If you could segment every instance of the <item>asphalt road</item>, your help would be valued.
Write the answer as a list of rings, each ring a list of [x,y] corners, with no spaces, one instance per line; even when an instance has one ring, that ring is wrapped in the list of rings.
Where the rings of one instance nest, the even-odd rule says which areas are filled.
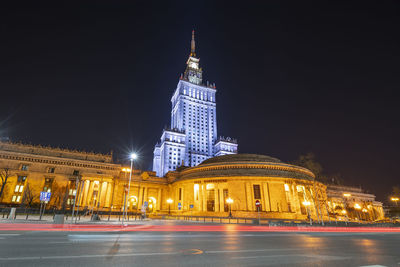
[[[115,232],[82,232],[0,231],[0,266],[368,266],[372,265],[393,266],[400,266],[400,233],[314,233],[248,232],[231,231],[211,232],[159,232],[155,231]]]

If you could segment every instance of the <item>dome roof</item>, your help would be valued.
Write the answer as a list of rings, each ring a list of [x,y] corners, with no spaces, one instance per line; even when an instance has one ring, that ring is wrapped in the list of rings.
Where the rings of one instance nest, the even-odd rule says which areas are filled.
[[[226,155],[214,157],[206,160],[201,163],[200,165],[215,163],[225,163],[244,162],[249,162],[270,163],[282,163],[279,159],[264,155],[252,154],[232,154],[230,155]]]
[[[285,163],[276,158],[263,155],[251,154],[233,154],[231,155],[226,155],[214,157],[206,160],[196,166],[187,168],[180,170],[178,175],[180,180],[217,177],[221,178],[222,177],[268,177],[291,178],[309,180],[314,180],[315,175],[309,170],[305,168]]]

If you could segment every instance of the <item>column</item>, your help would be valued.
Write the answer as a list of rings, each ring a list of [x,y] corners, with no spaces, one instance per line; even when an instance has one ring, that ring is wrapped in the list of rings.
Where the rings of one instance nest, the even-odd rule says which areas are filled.
[[[221,212],[224,212],[224,207],[225,201],[223,193],[224,189],[225,188],[218,189],[220,190],[220,195],[219,197],[220,203],[219,207]],[[228,190],[228,194],[229,196],[229,192]]]
[[[201,189],[202,193],[202,211],[207,211],[207,204],[206,193],[205,184],[203,184]]]
[[[106,207],[110,207],[110,203],[112,187],[110,182],[107,183],[107,188],[106,193],[105,202],[104,206]]]
[[[147,202],[148,194],[148,187],[144,187],[145,190],[144,191],[143,203],[143,205],[146,200]]]
[[[100,190],[100,195],[99,199],[100,203],[100,206],[105,206],[106,197],[107,193],[107,186],[108,182],[104,182],[99,185],[101,185]]]
[[[162,190],[160,187],[158,190],[158,194],[156,206],[156,210],[159,210],[157,211],[161,210],[161,205],[162,201],[161,196],[162,198]]]
[[[84,183],[83,192],[81,205],[84,206],[88,205],[87,204],[88,194],[90,184],[90,180],[86,180]]]
[[[246,203],[247,211],[252,211],[256,208],[253,208],[252,197],[252,192],[250,184],[247,182],[246,184],[245,182],[246,199]]]
[[[264,193],[263,199],[264,201],[263,206],[265,206],[266,207],[262,210],[269,211],[271,211],[270,202],[270,197],[268,183],[263,183],[262,185],[263,191],[263,195]]]
[[[215,196],[213,197],[215,197],[214,210],[215,212],[219,212],[220,210],[219,203],[219,199],[220,193],[219,184],[216,184],[216,188],[214,192]]]
[[[92,202],[93,194],[94,185],[94,181],[90,181],[90,185],[89,187],[87,196],[88,196],[86,201],[86,205],[89,205],[87,206],[94,204],[90,202]]]

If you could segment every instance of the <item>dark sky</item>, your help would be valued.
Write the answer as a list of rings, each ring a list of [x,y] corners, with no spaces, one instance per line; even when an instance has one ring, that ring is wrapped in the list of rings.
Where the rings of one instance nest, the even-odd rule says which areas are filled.
[[[400,133],[398,96],[400,72],[400,5],[398,1],[324,1],[307,2],[263,1],[220,2],[186,1],[179,2],[161,1],[97,1],[73,3],[56,1],[46,2],[16,2],[14,6],[3,6],[0,10],[0,134],[17,141],[105,152],[112,150],[121,157],[133,149],[139,151],[141,158],[139,165],[142,169],[151,169],[154,144],[159,140],[164,125],[169,125],[171,108],[170,99],[185,65],[190,49],[191,29],[196,29],[197,49],[205,79],[217,84],[218,134],[238,138],[240,152],[265,154],[289,161],[296,159],[298,155],[313,151],[327,174],[340,173],[350,185],[361,185],[384,201],[393,184],[400,184],[398,168],[399,164]]]

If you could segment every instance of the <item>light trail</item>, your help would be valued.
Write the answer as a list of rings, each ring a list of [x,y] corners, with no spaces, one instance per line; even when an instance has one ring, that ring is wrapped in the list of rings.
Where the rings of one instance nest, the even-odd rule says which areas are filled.
[[[71,225],[69,224],[60,225],[50,224],[37,224],[15,223],[0,223],[0,231],[55,231],[78,232],[312,232],[335,233],[344,233],[348,232],[355,233],[400,233],[400,227],[332,227],[300,226],[259,226],[237,225],[129,225],[125,226],[119,225],[104,225],[82,224]]]

